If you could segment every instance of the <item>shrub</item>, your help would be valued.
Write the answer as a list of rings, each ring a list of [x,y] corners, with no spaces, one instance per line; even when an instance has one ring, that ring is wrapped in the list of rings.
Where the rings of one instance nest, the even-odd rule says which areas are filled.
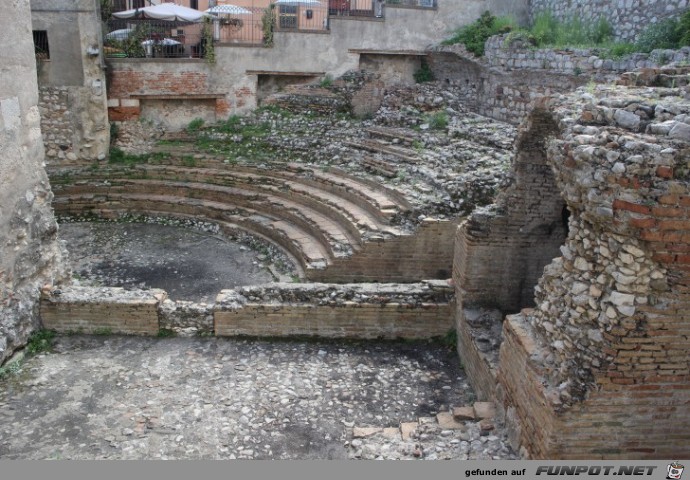
[[[429,82],[434,80],[434,75],[426,61],[422,60],[421,64],[420,69],[416,71],[413,75],[416,83],[420,83]]]
[[[485,42],[490,37],[502,33],[507,33],[516,27],[515,21],[508,17],[497,17],[493,15],[487,10],[475,22],[459,29],[456,32],[451,38],[441,43],[445,45],[450,45],[460,43],[464,44],[467,50],[478,56],[483,56],[485,47]]]
[[[690,45],[690,9],[682,15],[678,24],[679,46],[686,46]]]
[[[585,23],[579,18],[573,18],[563,21],[556,19],[551,12],[547,11],[537,14],[530,30],[530,35],[538,46],[596,46],[610,42],[613,37],[613,28],[605,18],[600,18],[591,24]]]
[[[29,337],[26,348],[28,354],[32,355],[35,354],[50,350],[51,344],[53,339],[55,335],[55,332],[48,330],[40,330],[35,332]]]
[[[326,74],[320,81],[320,85],[322,88],[326,88],[331,86],[333,82],[333,80],[330,74]]]
[[[192,133],[196,132],[201,129],[201,128],[204,124],[204,120],[200,118],[196,118],[190,122],[186,128],[186,129],[188,133]]]
[[[648,53],[655,49],[670,49],[677,48],[681,41],[682,36],[681,27],[681,23],[676,19],[670,18],[651,25],[643,31],[636,43],[638,51]]]
[[[605,57],[616,58],[620,58],[638,51],[636,45],[628,43],[615,43],[610,46],[607,50],[599,56]]]
[[[435,113],[429,117],[428,121],[430,128],[439,130],[444,129],[448,126],[448,116],[445,112],[441,111]]]

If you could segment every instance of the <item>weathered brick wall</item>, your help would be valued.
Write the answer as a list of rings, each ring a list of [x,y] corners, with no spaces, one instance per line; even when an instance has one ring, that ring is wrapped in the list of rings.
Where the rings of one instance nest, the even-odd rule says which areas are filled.
[[[613,26],[616,40],[633,41],[649,25],[670,17],[679,16],[686,10],[688,5],[686,0],[664,0],[660,1],[638,0],[573,0],[566,2],[559,0],[530,0],[529,7],[530,15],[532,19],[541,12],[549,11],[561,20],[577,18],[588,24],[594,24],[599,18],[604,18]]]
[[[426,219],[413,235],[387,239],[379,241],[368,241],[360,251],[354,253],[351,257],[335,259],[333,263],[323,270],[315,270],[307,273],[309,281],[350,282],[413,282],[428,278],[445,279],[451,277],[454,246],[454,232],[457,227],[457,221]]]
[[[598,87],[593,93],[581,91],[543,105],[546,112],[551,111],[560,131],[546,141],[549,160],[562,194],[573,214],[561,257],[554,259],[545,269],[536,291],[536,307],[505,320],[498,372],[497,397],[513,430],[513,440],[522,446],[524,455],[536,458],[670,458],[687,453],[690,392],[690,318],[687,314],[690,283],[690,220],[690,194],[688,179],[688,156],[690,141],[688,86],[657,89],[646,88]],[[659,74],[684,79],[688,70],[670,70]],[[647,73],[644,77],[655,83],[659,76]]]
[[[245,86],[237,86],[229,91],[220,91],[212,80],[211,67],[203,61],[156,61],[132,59],[120,60],[109,59],[108,84],[108,113],[111,121],[120,121],[135,120],[143,115],[147,119],[167,125],[171,129],[180,128],[180,121],[185,125],[195,117],[217,120],[227,117],[230,111],[230,103],[241,107],[247,99],[255,94]],[[175,110],[185,109],[193,111],[192,116],[186,117],[186,122],[170,112],[171,108]]]
[[[92,333],[105,332],[123,334],[156,335],[159,330],[158,307],[168,294],[161,290],[140,290],[128,291],[118,288],[66,287],[59,289],[47,289],[42,293],[40,312],[43,327],[60,332],[75,332]]]
[[[517,142],[517,153],[513,168],[513,184],[500,194],[495,205],[477,210],[458,228],[454,266],[454,276],[456,285],[461,292],[461,302],[466,307],[492,307],[507,312],[514,312],[533,304],[534,288],[546,264],[559,253],[559,248],[565,238],[565,225],[563,219],[565,205],[550,167],[547,163],[544,137],[555,130],[555,126],[546,114],[533,114],[529,123],[523,126]]]
[[[306,335],[310,336],[364,338],[427,338],[446,335],[453,327],[452,287],[442,280],[423,284],[401,285],[385,284],[355,285],[306,284],[302,285],[278,284],[267,289],[262,287],[244,287],[236,291],[228,290],[220,293],[214,315],[216,336],[232,335],[273,336]]]

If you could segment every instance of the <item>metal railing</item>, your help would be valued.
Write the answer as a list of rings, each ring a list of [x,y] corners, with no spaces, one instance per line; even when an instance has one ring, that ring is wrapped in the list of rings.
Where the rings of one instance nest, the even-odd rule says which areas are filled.
[[[270,44],[270,32],[324,32],[330,29],[330,18],[347,16],[352,17],[382,17],[386,14],[384,5],[430,8],[436,8],[437,0],[295,0],[295,3],[274,3],[269,7],[245,7],[250,13],[230,15],[219,14],[211,23],[201,24],[171,22],[156,20],[125,20],[113,19],[107,22],[107,32],[104,39],[104,50],[107,57],[152,58],[203,58],[209,41],[222,44],[256,45]],[[267,33],[266,20],[269,15],[273,17],[273,27]],[[142,0],[118,0],[123,6],[135,2]],[[202,33],[204,28],[208,29],[206,36]]]
[[[386,4],[393,7],[399,6],[408,7],[433,8],[437,8],[437,0],[386,0]]]
[[[107,23],[108,31],[104,37],[104,52],[107,57],[148,58],[199,58],[204,56],[206,41],[202,34],[203,24],[180,23],[151,20],[140,20],[136,21],[122,20],[112,20]]]

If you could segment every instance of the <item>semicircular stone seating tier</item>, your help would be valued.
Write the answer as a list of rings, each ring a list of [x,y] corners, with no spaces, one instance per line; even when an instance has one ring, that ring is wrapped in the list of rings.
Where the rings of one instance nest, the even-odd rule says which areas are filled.
[[[246,232],[264,239],[279,247],[293,259],[306,278],[312,278],[312,273],[325,269],[335,261],[352,256],[368,241],[378,242],[407,235],[389,222],[393,217],[410,209],[409,203],[398,193],[365,179],[357,178],[335,168],[325,170],[294,164],[273,165],[270,169],[231,165],[216,162],[192,167],[174,164],[166,165],[141,164],[130,166],[110,166],[94,170],[88,167],[55,167],[49,171],[55,196],[53,203],[56,214],[61,215],[115,219],[127,214],[159,216],[210,222],[218,225],[223,233],[230,236]]]

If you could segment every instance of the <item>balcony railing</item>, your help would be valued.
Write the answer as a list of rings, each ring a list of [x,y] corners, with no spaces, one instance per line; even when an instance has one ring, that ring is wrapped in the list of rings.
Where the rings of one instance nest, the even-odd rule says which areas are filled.
[[[200,24],[181,23],[152,20],[129,21],[125,20],[112,20],[107,23],[108,31],[104,38],[104,50],[107,57],[148,58],[199,58],[204,56],[206,42],[201,30],[205,27]]]
[[[255,45],[270,44],[270,32],[325,32],[329,30],[331,17],[383,17],[385,13],[384,0],[303,0],[299,3],[273,4],[269,7],[245,7],[251,14],[219,15],[209,24],[178,23],[156,20],[110,20],[107,25],[108,29],[104,39],[105,52],[108,57],[150,58],[203,58],[209,42],[224,44]],[[385,0],[385,4],[391,7],[435,8],[438,0]],[[266,19],[273,16],[273,27],[267,30]],[[127,0],[132,3],[142,0]],[[126,0],[119,1],[124,5]]]

